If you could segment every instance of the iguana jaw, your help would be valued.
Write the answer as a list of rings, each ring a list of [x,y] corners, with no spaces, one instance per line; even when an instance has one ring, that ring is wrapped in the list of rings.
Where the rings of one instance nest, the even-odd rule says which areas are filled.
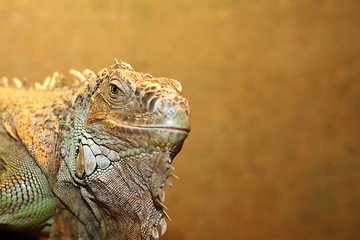
[[[187,136],[190,131],[190,125],[188,120],[184,120],[182,124],[174,125],[153,125],[145,126],[131,125],[124,123],[118,123],[115,121],[109,119],[101,121],[105,129],[108,129],[109,133],[122,138],[127,138],[131,137],[131,140],[136,141],[144,141],[150,145],[156,146],[163,144],[177,144],[184,140]]]

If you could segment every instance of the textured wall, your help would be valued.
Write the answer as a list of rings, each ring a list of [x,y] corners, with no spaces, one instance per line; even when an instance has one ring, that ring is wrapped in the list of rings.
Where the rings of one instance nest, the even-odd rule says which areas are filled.
[[[37,81],[56,70],[66,73],[69,68],[98,70],[111,64],[114,57],[128,61],[136,70],[178,79],[183,83],[184,93],[189,99],[192,107],[192,132],[175,164],[180,180],[174,181],[175,187],[167,191],[167,203],[172,221],[164,238],[175,240],[210,239],[360,239],[360,203],[360,1],[266,0],[181,0],[130,0],[116,1],[94,0],[88,1],[2,0],[0,6],[0,75],[26,77],[31,82]]]

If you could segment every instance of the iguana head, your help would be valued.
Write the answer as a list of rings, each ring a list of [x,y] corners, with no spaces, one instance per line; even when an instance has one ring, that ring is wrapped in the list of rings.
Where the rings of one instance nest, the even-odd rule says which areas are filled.
[[[179,82],[171,79],[155,77],[148,74],[135,72],[128,63],[118,62],[111,67],[103,70],[96,76],[89,80],[90,99],[86,113],[86,117],[77,116],[78,122],[82,122],[77,129],[78,142],[75,162],[74,175],[82,185],[82,195],[101,224],[107,238],[126,239],[147,239],[152,235],[155,239],[160,236],[155,226],[160,225],[161,232],[166,231],[164,196],[163,186],[172,185],[168,178],[174,175],[169,171],[173,169],[171,164],[173,159],[181,149],[182,145],[190,130],[189,117],[189,106],[187,101],[182,95],[182,90]]]

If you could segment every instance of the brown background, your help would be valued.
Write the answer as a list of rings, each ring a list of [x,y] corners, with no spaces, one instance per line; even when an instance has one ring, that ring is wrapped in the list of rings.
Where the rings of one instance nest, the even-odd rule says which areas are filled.
[[[80,0],[51,1],[43,0],[0,0],[0,75],[27,77],[29,82],[40,81],[57,69],[65,74],[71,68],[82,69],[86,67],[97,71],[111,64],[114,57],[130,62],[136,70],[179,79],[192,106],[192,131],[181,153],[175,161],[176,173],[181,179],[174,181],[175,187],[167,191],[167,203],[172,220],[164,239],[180,240],[201,239],[360,239],[360,18],[360,1],[268,0],[155,0],[90,1]]]

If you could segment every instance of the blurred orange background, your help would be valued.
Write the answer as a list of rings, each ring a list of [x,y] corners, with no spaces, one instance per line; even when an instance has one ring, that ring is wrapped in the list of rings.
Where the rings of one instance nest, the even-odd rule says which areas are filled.
[[[167,190],[166,202],[171,218],[164,240],[217,239],[360,239],[360,1],[266,0],[165,0],[124,0],[120,1],[92,0],[70,0],[56,1],[34,0],[2,0],[0,6],[0,76],[26,78],[31,83],[42,80],[56,70],[67,74],[70,68],[99,70],[112,64],[115,57],[129,63],[138,71],[177,79],[182,82],[185,96],[190,100],[192,114],[192,132],[174,163],[179,180],[174,181],[174,188]]]

